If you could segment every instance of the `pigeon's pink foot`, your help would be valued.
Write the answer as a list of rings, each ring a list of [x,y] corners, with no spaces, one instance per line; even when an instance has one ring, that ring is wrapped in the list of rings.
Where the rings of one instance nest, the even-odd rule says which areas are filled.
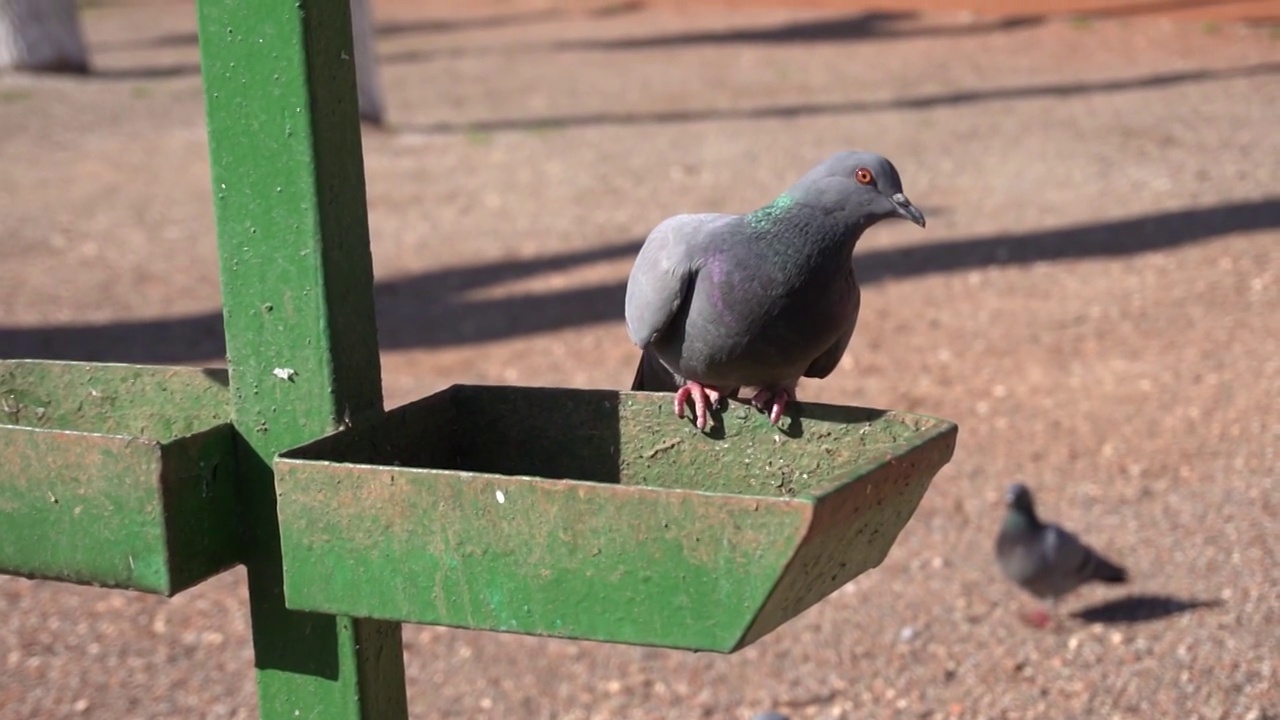
[[[721,394],[718,389],[702,385],[694,381],[688,381],[677,392],[674,399],[674,407],[677,417],[684,418],[684,405],[687,400],[692,399],[694,405],[695,425],[700,431],[705,430],[708,424],[708,409],[717,406],[721,399]]]
[[[780,422],[786,406],[789,400],[794,400],[794,396],[789,391],[784,389],[773,391],[762,389],[752,397],[752,404],[759,410],[768,412],[770,423],[776,425]]]
[[[1020,618],[1027,624],[1034,628],[1042,630],[1048,628],[1053,622],[1053,617],[1050,612],[1042,608],[1038,608],[1020,614]]]

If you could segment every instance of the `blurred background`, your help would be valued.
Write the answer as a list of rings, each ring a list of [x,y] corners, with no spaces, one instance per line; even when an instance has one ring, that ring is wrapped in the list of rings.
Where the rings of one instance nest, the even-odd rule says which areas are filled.
[[[625,279],[642,238],[664,217],[687,211],[743,212],[765,204],[817,161],[842,148],[873,150],[892,158],[929,227],[886,222],[864,235],[853,258],[864,291],[861,319],[849,352],[831,378],[802,384],[801,398],[921,412],[959,422],[960,443],[885,562],[747,650],[722,656],[404,626],[413,718],[747,718],[769,708],[793,718],[1280,718],[1280,561],[1275,521],[1280,505],[1280,3],[1273,0],[878,0],[575,0],[370,0],[363,70],[364,148],[384,383],[390,407],[458,382],[626,388],[638,357],[621,321]],[[194,3],[175,0],[42,3],[51,31],[35,48],[13,43],[13,1],[0,40],[0,166],[0,356],[220,366],[225,361]],[[0,718],[254,718],[257,714],[243,570],[233,570],[173,599],[0,577]],[[992,557],[1005,486],[1020,479],[1034,489],[1042,516],[1064,523],[1130,570],[1129,585],[1087,587],[1061,603],[1061,622],[1039,630],[1017,620],[1033,599],[1002,578]]]

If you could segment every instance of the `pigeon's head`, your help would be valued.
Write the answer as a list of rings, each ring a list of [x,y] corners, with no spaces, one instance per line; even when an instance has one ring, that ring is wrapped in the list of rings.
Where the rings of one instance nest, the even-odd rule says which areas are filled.
[[[1016,483],[1009,486],[1005,495],[1005,502],[1010,511],[1024,515],[1031,518],[1035,517],[1034,505],[1030,489],[1025,485],[1021,483]]]
[[[811,170],[790,189],[789,193],[796,201],[817,207],[829,213],[842,215],[851,220],[856,220],[865,228],[883,219],[898,218],[909,220],[921,227],[925,227],[925,217],[909,200],[904,193],[899,175],[893,164],[886,157],[870,152],[844,151],[835,154]]]

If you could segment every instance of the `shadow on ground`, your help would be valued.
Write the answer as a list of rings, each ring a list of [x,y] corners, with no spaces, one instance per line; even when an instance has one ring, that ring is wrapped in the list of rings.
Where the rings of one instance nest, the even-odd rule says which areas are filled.
[[[954,36],[969,35],[1015,29],[1036,25],[1043,21],[1043,17],[1012,17],[984,22],[917,25],[907,23],[921,16],[917,12],[869,11],[847,16],[786,23],[767,27],[694,32],[644,37],[559,42],[555,47],[567,49],[618,50],[649,48],[669,48],[677,46],[705,44],[770,43],[797,43]]]
[[[429,18],[378,23],[375,32],[378,39],[418,34],[437,35],[446,33],[535,24],[565,19],[566,11],[557,9],[540,10],[494,15],[484,15],[471,17]],[[93,42],[90,47],[91,55],[164,49],[198,49],[198,33],[194,30],[190,31]],[[121,67],[92,67],[86,79],[119,80],[134,80],[157,79],[200,74],[199,62],[179,62],[162,65],[141,65]],[[637,2],[620,2],[584,12],[589,17],[610,17],[641,9],[642,4]]]
[[[1225,603],[1219,599],[1206,600],[1184,599],[1162,595],[1130,595],[1088,607],[1072,614],[1075,617],[1086,622],[1106,624],[1130,624],[1154,621],[1198,609],[1219,607]]]
[[[1212,7],[1233,4],[1231,0],[1157,0],[1153,2],[1139,2],[1122,5],[1115,5],[1093,8],[1087,12],[1077,13],[1081,16],[1106,17],[1133,17],[1153,14],[1157,15],[1175,11]]]
[[[500,52],[507,54],[584,50],[601,51],[671,47],[690,44],[777,43],[887,40],[920,37],[971,35],[1021,28],[1041,22],[1044,18],[1018,17],[963,24],[918,24],[919,12],[875,12],[790,23],[767,27],[637,38],[505,43],[499,46],[440,47],[425,39],[422,46],[379,54],[382,63],[424,62],[452,57]],[[375,32],[380,39],[414,35],[430,35],[561,21],[571,14],[562,9],[546,9],[526,12],[458,18],[429,18],[378,23]],[[90,50],[94,53],[131,52],[160,49],[198,48],[198,33],[191,31],[94,42]],[[119,68],[94,68],[88,78],[136,80],[163,78],[200,73],[199,63],[183,62],[165,65],[142,65]],[[573,13],[584,18],[603,19],[641,10],[644,3],[626,1]]]
[[[1266,75],[1280,74],[1280,61],[1231,68],[1168,72],[1120,79],[963,90],[917,96],[860,101],[786,104],[746,108],[685,109],[651,112],[607,112],[555,115],[527,118],[457,121],[397,125],[395,131],[433,135],[440,134],[564,129],[588,126],[635,126],[733,120],[779,119],[899,110],[921,110],[945,106],[962,106],[976,103],[1045,98],[1065,99],[1075,96],[1159,88],[1197,82],[1211,82]]]
[[[528,42],[507,42],[500,45],[441,46],[426,39],[421,47],[397,49],[379,54],[381,64],[425,62],[480,54],[511,54],[568,51],[610,51],[655,48],[663,49],[691,45],[766,44],[818,42],[860,42],[928,37],[962,36],[1017,30],[1045,22],[1044,15],[1022,15],[969,23],[922,23],[920,12],[869,11],[846,16],[830,17],[767,26],[639,37]],[[567,117],[529,121],[510,121],[516,129],[523,122],[536,126],[655,123],[740,117],[777,117],[902,107],[910,108],[964,102],[973,94],[986,97],[981,91],[964,91],[951,101],[948,94],[905,101],[905,105],[804,105],[736,111],[683,111],[670,115],[650,114]],[[564,19],[570,14],[557,8],[536,11],[462,18],[429,18],[378,23],[376,31],[378,38],[445,33],[552,22]],[[161,79],[200,73],[199,62],[184,61],[163,65],[93,67],[86,79],[119,80]],[[94,54],[172,48],[197,48],[198,35],[193,31],[94,42],[91,49]],[[1092,14],[1112,16],[1134,15],[1208,4],[1205,0],[1169,0],[1162,2],[1109,8]],[[583,17],[600,19],[638,11],[645,3],[628,0],[576,13]],[[1152,86],[1216,77],[1215,71],[1154,75]],[[987,99],[1054,94],[1051,88],[1042,94],[1031,88],[1014,88],[991,95]],[[1075,91],[1127,89],[1146,86],[1140,82],[1136,85],[1103,83],[1096,87],[1086,85]],[[450,132],[448,126],[421,131]]]
[[[479,15],[468,17],[441,17],[376,23],[375,33],[379,37],[390,37],[417,34],[437,34],[535,24],[563,19],[566,14],[563,10],[548,8],[544,9],[489,15]],[[168,33],[131,38],[95,42],[92,49],[96,51],[119,51],[170,48],[193,47],[198,46],[198,33],[194,30],[184,32]],[[592,11],[587,14],[599,16],[615,15],[625,11],[641,9],[640,3],[619,3]]]
[[[490,45],[420,47],[394,50],[380,55],[381,61],[389,63],[423,62],[467,56],[572,51],[604,52],[621,50],[668,49],[686,45],[709,44],[771,44],[817,42],[862,42],[930,37],[969,36],[1017,29],[1039,24],[1043,17],[1016,17],[969,23],[921,24],[921,13],[872,11],[862,13],[768,26],[671,35],[598,39],[583,39]]]
[[[478,298],[471,295],[488,287],[595,263],[633,257],[641,244],[636,241],[524,260],[510,260],[472,267],[445,269],[375,283],[380,345],[385,350],[446,347],[489,341],[621,319],[626,283],[579,287],[551,293],[525,293],[495,298]],[[982,267],[1129,255],[1181,246],[1230,234],[1280,228],[1280,197],[1035,232],[1003,234],[882,250],[860,250],[854,254],[858,277],[863,286],[891,279],[960,271]],[[193,316],[92,325],[15,328],[0,328],[0,357],[162,363],[205,361],[226,356],[220,311]]]

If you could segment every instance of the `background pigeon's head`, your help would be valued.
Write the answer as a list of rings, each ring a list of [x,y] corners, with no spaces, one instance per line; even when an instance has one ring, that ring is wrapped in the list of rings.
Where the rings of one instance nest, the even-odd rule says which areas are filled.
[[[807,173],[788,192],[796,201],[818,207],[827,212],[843,215],[849,220],[858,219],[865,228],[886,218],[902,218],[924,227],[925,217],[905,196],[897,170],[887,158],[871,152],[843,151],[832,156]]]
[[[1031,492],[1027,486],[1021,483],[1017,483],[1010,486],[1006,491],[1005,500],[1007,507],[1012,511],[1033,518],[1035,517],[1034,505]]]

